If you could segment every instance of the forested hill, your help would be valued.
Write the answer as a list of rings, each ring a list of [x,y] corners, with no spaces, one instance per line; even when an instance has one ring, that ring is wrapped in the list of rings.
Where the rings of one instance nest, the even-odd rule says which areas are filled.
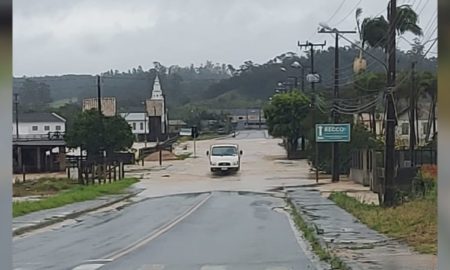
[[[145,71],[140,66],[126,72],[112,70],[102,73],[102,95],[107,96],[113,96],[117,98],[119,110],[123,111],[142,106],[141,102],[150,96],[154,78],[158,72],[162,86],[167,97],[168,106],[173,109],[185,106],[198,104],[226,108],[239,107],[266,99],[272,94],[278,82],[286,80],[288,76],[300,76],[301,70],[290,67],[291,62],[298,61],[307,68],[311,64],[308,55],[298,58],[294,53],[287,53],[276,57],[261,65],[248,61],[239,67],[209,62],[200,66],[181,67],[177,66],[166,67],[155,61],[153,69]],[[97,91],[95,75],[64,75],[62,76],[53,76],[22,78],[14,78],[14,92],[20,93],[22,105],[27,109],[40,110],[48,103],[52,107],[57,107],[65,103],[72,102],[80,103],[83,98],[96,96]],[[331,88],[333,83],[334,61],[334,48],[329,48],[315,53],[315,71],[322,75],[322,82],[316,87],[321,88]],[[408,71],[413,60],[418,60],[417,70],[435,73],[437,68],[437,58],[421,58],[410,52],[399,51],[397,55],[399,72]],[[356,48],[347,47],[340,48],[341,78],[341,84],[353,81],[353,61],[359,52]],[[379,72],[384,72],[381,64],[365,55],[368,65],[368,71]],[[370,51],[378,59],[384,59],[384,53],[376,48]],[[287,71],[282,71],[280,67],[285,67]],[[310,69],[306,68],[306,74]]]

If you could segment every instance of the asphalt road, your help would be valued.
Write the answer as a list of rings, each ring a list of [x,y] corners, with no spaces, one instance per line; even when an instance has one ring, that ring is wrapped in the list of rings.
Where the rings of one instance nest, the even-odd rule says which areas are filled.
[[[215,269],[280,269],[316,269],[307,254],[300,245],[287,215],[278,209],[285,206],[283,200],[268,195],[231,192],[216,192],[209,194],[168,196],[163,198],[154,198],[131,204],[125,208],[89,214],[64,226],[14,239],[14,269],[19,270],[57,269],[84,270],[100,269],[125,270],[162,269],[166,270]]]
[[[285,205],[284,200],[264,193],[276,186],[295,185],[310,180],[298,179],[299,164],[278,162],[279,156],[285,154],[276,140],[266,139],[266,131],[241,131],[236,138],[228,138],[224,141],[236,141],[245,149],[244,170],[237,174],[224,177],[215,177],[208,172],[205,157],[170,162],[168,169],[160,171],[144,171],[139,186],[146,190],[125,206],[107,208],[36,232],[14,238],[14,270],[92,270],[96,269],[129,270],[225,270],[236,269],[281,270],[320,269],[312,255],[306,250],[304,241],[298,237],[288,216],[282,209]],[[211,142],[198,142],[201,151],[205,151]],[[180,195],[187,192],[192,194]],[[244,190],[252,192],[238,192]]]

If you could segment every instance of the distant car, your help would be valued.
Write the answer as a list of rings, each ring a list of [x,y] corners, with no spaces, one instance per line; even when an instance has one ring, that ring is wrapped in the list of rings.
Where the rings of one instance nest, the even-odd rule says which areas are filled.
[[[216,172],[223,171],[221,172],[232,171],[236,171],[236,172],[240,170],[240,165],[241,157],[243,153],[242,150],[239,150],[239,145],[235,144],[214,144],[210,146],[210,150],[206,153],[209,158],[210,168],[211,172]]]

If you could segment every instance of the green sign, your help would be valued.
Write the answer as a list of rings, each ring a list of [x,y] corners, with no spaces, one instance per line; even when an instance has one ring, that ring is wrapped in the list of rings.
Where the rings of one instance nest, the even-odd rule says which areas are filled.
[[[316,141],[319,142],[350,142],[351,136],[351,128],[350,124],[316,124]]]

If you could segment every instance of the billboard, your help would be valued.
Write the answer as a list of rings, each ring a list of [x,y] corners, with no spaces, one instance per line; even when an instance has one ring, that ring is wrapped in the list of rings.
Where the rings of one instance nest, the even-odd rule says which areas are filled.
[[[146,101],[146,105],[148,116],[163,116],[163,101],[159,100],[155,100],[147,99]]]
[[[103,115],[108,116],[115,116],[116,114],[116,101],[115,97],[102,97],[101,100],[102,111]],[[93,109],[98,109],[98,99],[96,98],[89,98],[83,100],[83,111],[85,111]]]

